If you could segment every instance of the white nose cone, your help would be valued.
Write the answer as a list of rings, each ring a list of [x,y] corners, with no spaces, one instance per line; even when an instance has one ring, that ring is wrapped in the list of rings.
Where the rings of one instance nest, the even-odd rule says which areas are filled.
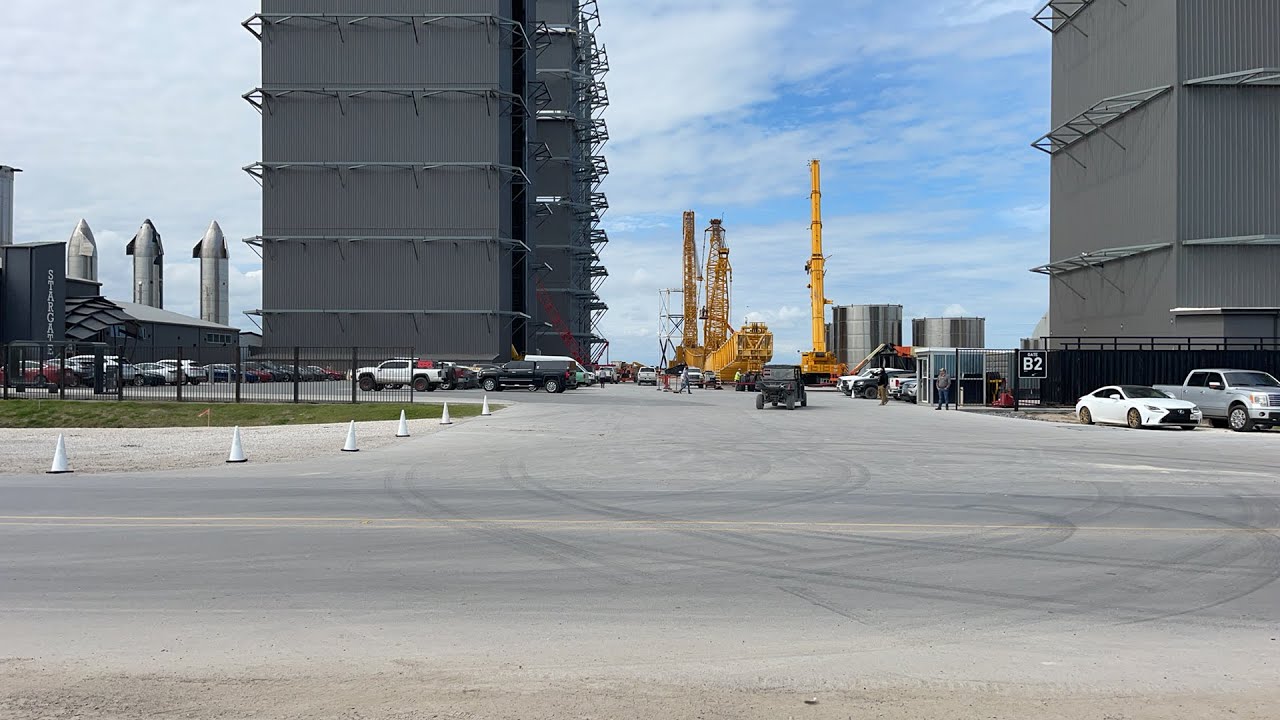
[[[96,282],[98,278],[98,255],[95,238],[86,220],[81,219],[74,230],[67,244],[67,276]]]
[[[200,308],[202,320],[223,325],[229,325],[229,263],[225,235],[217,222],[213,220],[202,238],[193,248],[192,257],[200,260],[201,273],[200,280]]]
[[[148,218],[126,248],[126,254],[133,257],[133,295],[135,303],[163,309],[163,249],[161,236]]]

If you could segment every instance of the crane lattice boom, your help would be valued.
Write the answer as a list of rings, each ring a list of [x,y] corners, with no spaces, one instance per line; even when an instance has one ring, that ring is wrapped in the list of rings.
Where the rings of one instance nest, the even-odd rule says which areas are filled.
[[[725,230],[720,219],[712,219],[710,227],[705,231],[709,236],[706,267],[706,301],[704,316],[704,347],[710,351],[720,348],[728,340],[730,332],[730,290],[732,279],[732,271],[729,259],[729,250],[725,242]]]

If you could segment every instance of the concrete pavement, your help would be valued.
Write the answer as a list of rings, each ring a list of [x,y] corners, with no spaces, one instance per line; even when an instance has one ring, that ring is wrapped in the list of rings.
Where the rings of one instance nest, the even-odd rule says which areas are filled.
[[[0,478],[0,673],[0,710],[76,708],[67,687],[96,687],[99,701],[130,679],[136,713],[165,711],[173,690],[154,676],[203,679],[240,698],[243,677],[326,679],[293,692],[307,702],[218,708],[307,718],[373,699],[338,691],[354,678],[377,678],[383,697],[433,698],[457,717],[561,717],[606,705],[560,706],[545,698],[548,687],[597,694],[601,703],[660,687],[670,717],[697,717],[712,696],[729,717],[775,717],[801,694],[823,694],[824,704],[798,707],[814,718],[849,708],[861,692],[916,699],[893,718],[953,696],[979,709],[993,697],[1007,696],[1006,711],[1030,697],[1093,698],[1137,718],[1175,696],[1184,718],[1230,707],[1240,718],[1280,698],[1276,625],[1280,609],[1280,503],[1277,434],[1139,431],[1023,421],[812,394],[809,409],[755,411],[751,394],[717,390],[679,397],[647,388],[613,386],[515,404],[500,414],[373,452],[274,466],[234,466],[199,472]],[[489,705],[451,692],[480,687]]]

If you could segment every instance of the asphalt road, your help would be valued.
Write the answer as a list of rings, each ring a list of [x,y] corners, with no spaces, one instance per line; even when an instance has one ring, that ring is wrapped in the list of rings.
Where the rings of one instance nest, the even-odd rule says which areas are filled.
[[[884,689],[899,693],[1085,695],[1131,698],[1139,718],[1147,698],[1185,695],[1249,718],[1250,703],[1279,701],[1280,434],[1126,430],[1019,420],[814,394],[807,409],[755,411],[750,394],[725,391],[679,396],[627,385],[515,404],[499,415],[381,451],[324,457],[302,464],[231,466],[197,474],[0,477],[0,669],[23,689],[0,694],[0,710],[57,707],[67,688],[93,675],[288,676],[333,667],[338,674],[410,672],[503,695],[505,683],[637,685],[821,695]]]

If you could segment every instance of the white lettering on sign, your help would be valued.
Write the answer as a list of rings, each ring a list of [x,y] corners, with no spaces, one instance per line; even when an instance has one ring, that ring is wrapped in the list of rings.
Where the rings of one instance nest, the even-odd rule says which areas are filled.
[[[1043,379],[1047,377],[1047,372],[1046,355],[1042,352],[1023,352],[1019,354],[1019,376],[1024,378],[1037,379]]]
[[[47,342],[49,343],[48,352],[48,356],[51,358],[54,352],[53,344],[55,341],[55,331],[54,327],[55,313],[55,270],[49,269],[47,275],[47,288],[46,327]]]

